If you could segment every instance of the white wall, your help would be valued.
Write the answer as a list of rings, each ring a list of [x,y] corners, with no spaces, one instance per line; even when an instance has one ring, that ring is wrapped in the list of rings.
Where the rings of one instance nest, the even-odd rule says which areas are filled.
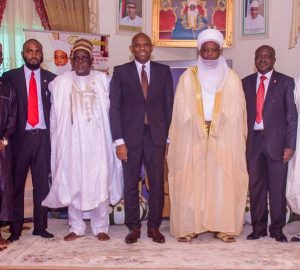
[[[240,1],[234,0],[234,38],[233,47],[228,49],[224,49],[223,54],[226,58],[233,60],[233,68],[243,77],[254,71],[254,53],[256,48],[261,45],[266,44],[273,46],[276,51],[276,56],[277,60],[275,66],[276,70],[291,76],[300,75],[300,40],[294,49],[288,50],[288,44],[290,31],[292,4],[292,0],[283,1],[275,0],[269,0],[269,38],[265,39],[253,39],[241,40],[239,34],[239,27]],[[132,36],[128,35],[121,35],[116,33],[116,16],[117,0],[99,0],[100,22],[100,32],[103,34],[110,34],[109,44],[110,56],[109,66],[111,73],[114,66],[130,61],[131,54],[128,48],[130,44]],[[195,48],[177,48],[155,47],[153,54],[153,60],[157,61],[164,60],[191,60],[196,59],[197,51]],[[146,16],[146,26],[145,31],[150,37],[152,33],[152,0],[145,0]]]

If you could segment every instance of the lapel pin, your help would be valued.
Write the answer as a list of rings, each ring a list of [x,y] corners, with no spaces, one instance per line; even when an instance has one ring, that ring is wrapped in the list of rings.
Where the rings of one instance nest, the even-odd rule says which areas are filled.
[[[273,79],[273,83],[276,84],[277,82],[276,78],[274,81]]]

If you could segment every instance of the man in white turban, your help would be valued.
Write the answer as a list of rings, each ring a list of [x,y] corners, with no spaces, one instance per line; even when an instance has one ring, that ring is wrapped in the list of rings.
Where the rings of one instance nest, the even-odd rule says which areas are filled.
[[[69,60],[70,50],[71,50],[70,46],[66,41],[60,40],[58,39],[53,42],[53,60],[49,66],[48,69],[58,75],[60,75],[66,71],[71,71],[72,67],[70,62]]]
[[[245,19],[244,33],[247,34],[251,34],[264,33],[265,31],[265,21],[263,16],[259,14],[259,2],[255,0],[253,0],[250,5],[250,13]]]
[[[171,202],[171,212],[170,219],[171,233],[181,242],[190,241],[199,234],[207,231],[214,232],[215,237],[225,242],[235,242],[235,236],[239,235],[242,229],[248,183],[248,177],[245,156],[245,150],[247,129],[245,100],[240,79],[236,73],[228,67],[226,62],[221,53],[224,39],[222,33],[214,29],[208,29],[201,32],[198,37],[199,58],[197,66],[190,67],[181,75],[176,91],[171,124],[169,134],[170,144],[167,158],[169,171],[169,190]]]

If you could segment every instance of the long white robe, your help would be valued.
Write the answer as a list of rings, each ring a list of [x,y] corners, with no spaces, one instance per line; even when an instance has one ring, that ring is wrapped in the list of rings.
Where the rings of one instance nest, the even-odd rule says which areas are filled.
[[[247,128],[245,99],[240,79],[234,71],[229,70],[224,85],[216,94],[211,125],[209,135],[206,130],[201,86],[197,76],[197,67],[191,67],[186,70],[179,80],[176,91],[171,125],[169,132],[170,144],[167,158],[169,171],[169,192],[171,205],[170,224],[171,233],[176,237],[181,237],[191,233],[198,234],[207,231],[223,232],[232,235],[237,235],[241,233],[246,202],[248,183],[248,177],[245,154]]]
[[[108,80],[106,74],[92,70],[88,76],[76,76],[75,72],[69,71],[56,78],[49,86],[52,96],[52,104],[50,116],[51,146],[51,163],[52,185],[48,195],[42,204],[52,208],[63,207],[71,205],[80,210],[85,211],[93,209],[99,206],[99,204],[109,198],[113,204],[118,202],[122,195],[122,168],[121,163],[116,156],[110,131],[109,118],[109,99]]]
[[[286,193],[287,201],[293,212],[300,214],[300,117],[298,117],[297,138],[296,146],[296,150],[292,158],[289,162],[288,166],[287,185],[287,191]],[[299,113],[300,107],[300,76],[295,82],[296,87],[295,88],[295,101],[298,113]]]

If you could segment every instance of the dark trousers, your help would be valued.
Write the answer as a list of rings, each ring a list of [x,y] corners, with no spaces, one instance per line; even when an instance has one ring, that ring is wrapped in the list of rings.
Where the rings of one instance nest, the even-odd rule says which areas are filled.
[[[267,233],[268,213],[268,204],[267,195],[269,195],[269,206],[271,221],[269,229],[270,233],[276,233],[281,231],[286,222],[286,197],[285,197],[287,173],[287,164],[284,164],[282,160],[272,160],[268,155],[266,148],[264,134],[259,132],[254,132],[253,145],[253,149],[248,162],[250,200],[250,207],[253,231],[259,233]]]
[[[13,166],[14,199],[14,220],[11,227],[11,233],[15,235],[20,235],[22,230],[24,217],[24,196],[26,177],[30,167],[31,170],[33,189],[33,197],[34,211],[33,209],[34,227],[34,231],[42,231],[46,229],[47,225],[47,209],[40,204],[45,198],[49,191],[49,184],[48,179],[50,171],[50,151],[48,138],[46,130],[38,130],[38,133],[33,133],[25,132],[21,142],[18,142],[19,146],[18,152],[14,153]]]
[[[141,224],[140,221],[140,217],[139,194],[138,187],[140,176],[142,162],[144,162],[149,180],[149,207],[148,228],[159,228],[162,219],[163,199],[163,171],[165,151],[165,146],[157,146],[153,144],[149,128],[145,126],[142,141],[140,145],[136,147],[127,147],[128,151],[128,162],[123,162],[124,182],[125,219],[125,223],[129,229],[136,228],[140,228]]]

